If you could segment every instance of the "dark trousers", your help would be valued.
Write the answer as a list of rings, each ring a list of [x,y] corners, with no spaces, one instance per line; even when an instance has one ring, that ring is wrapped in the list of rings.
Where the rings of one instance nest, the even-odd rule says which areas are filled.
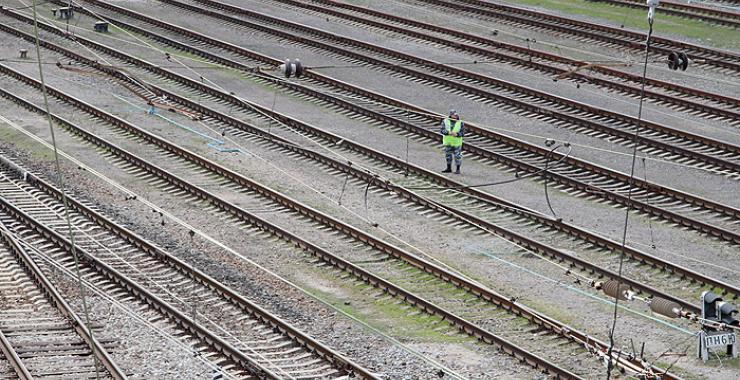
[[[451,165],[453,157],[454,156],[456,166],[460,166],[462,161],[462,146],[458,147],[444,146],[445,157],[448,165]]]

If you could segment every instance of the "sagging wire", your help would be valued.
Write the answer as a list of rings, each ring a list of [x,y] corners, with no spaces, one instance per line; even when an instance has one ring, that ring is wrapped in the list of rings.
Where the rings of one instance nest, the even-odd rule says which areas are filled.
[[[195,353],[195,355],[205,366],[209,367],[214,371],[220,372],[225,376],[232,379],[236,379],[233,375],[223,372],[221,368],[208,360],[202,355],[196,351],[194,351],[192,346],[180,341],[160,327],[140,315],[135,311],[114,298],[89,280],[83,278],[83,284],[93,293],[102,299],[109,302],[124,314],[154,331],[162,337],[189,353]],[[36,256],[53,268],[55,272],[70,278],[75,282],[76,278],[74,273],[68,269],[65,265],[46,254],[33,245],[25,241],[21,236],[14,234],[14,237],[21,242],[26,249],[35,252]]]
[[[150,276],[136,267],[123,257],[118,254],[102,243],[94,236],[89,234],[87,231],[82,229],[78,226],[74,224],[74,228],[81,235],[88,238],[97,246],[106,251],[123,265],[129,268],[139,275],[145,278],[147,283],[150,283],[184,306],[188,305],[187,301],[171,291],[160,281]],[[281,368],[273,359],[264,356],[264,354],[256,351],[249,344],[225,329],[217,322],[209,318],[204,319],[210,323],[223,334],[242,344],[253,356],[258,357],[264,362],[269,364],[272,367],[283,373],[287,378],[291,379],[295,378],[289,373],[285,372],[285,368]],[[59,213],[54,209],[45,204],[41,207],[46,207],[48,211],[60,217]],[[18,186],[22,191],[30,196],[35,198],[35,196],[22,187]]]
[[[552,212],[552,207],[551,210]],[[546,189],[547,189],[547,188],[546,187]],[[550,207],[551,207],[551,206],[550,205]]]
[[[43,19],[47,21],[47,25],[58,30],[70,40],[80,46],[99,59],[103,62],[105,66],[110,68],[114,66],[108,60],[77,40],[77,39],[73,34],[69,32],[69,24],[67,18],[66,31],[62,31],[56,24],[56,22],[45,17],[39,16]],[[122,69],[114,69],[119,73],[135,85],[141,87],[144,91],[149,93],[155,98],[157,98],[157,94],[153,93],[150,89],[133,76]],[[73,4],[81,8],[78,4],[74,4],[71,0],[69,0],[69,7],[72,8]],[[17,0],[23,4],[25,4],[22,0]],[[41,57],[37,61],[42,62]],[[61,68],[60,63],[56,64]],[[75,23],[74,27],[77,27]],[[79,23],[80,18],[78,18]]]
[[[655,249],[661,253],[681,258],[687,260],[692,261],[696,263],[729,272],[740,276],[740,270],[727,267],[726,265],[719,265],[715,263],[710,262],[698,259],[688,256],[679,254],[674,252],[670,250],[666,250],[659,247],[654,248],[650,245],[638,242],[634,242],[634,244]]]
[[[572,51],[587,56],[592,56],[594,55],[608,58],[600,61],[588,61],[591,62],[613,62],[613,57],[594,50],[585,50],[555,42],[538,40],[534,40],[529,37],[523,36],[519,34],[496,29],[491,31],[493,35],[504,34],[525,43],[529,40],[535,43],[550,47],[556,49],[559,55],[574,61],[583,61],[579,59],[567,57],[563,54],[561,49]],[[490,30],[490,25],[486,25],[463,19],[460,17],[455,17],[454,22],[457,24],[462,24],[472,26],[484,30]],[[433,12],[425,7],[421,7],[409,4],[397,4],[397,5],[413,9],[419,12],[431,14],[436,18],[440,15]],[[712,78],[712,82],[721,82],[736,87],[737,83],[721,78]],[[686,72],[682,72],[682,75],[696,79],[702,80],[706,80],[706,78]],[[658,60],[657,63],[664,63],[666,60]],[[626,60],[627,63],[633,62],[630,60]]]
[[[512,262],[486,251],[481,248],[468,246],[468,248],[479,254],[503,263],[516,269],[534,276],[581,295],[609,305],[613,305],[617,306],[616,302],[609,299],[597,296],[576,287]],[[677,325],[651,315],[620,305],[618,307],[625,311],[650,320],[659,324],[688,335],[679,345],[690,339],[695,338],[698,334]],[[645,359],[643,353],[637,354],[634,349],[630,357],[639,357],[641,365],[645,367],[640,370],[626,368],[629,370],[635,372],[635,377],[640,379],[651,378],[661,378],[659,377],[647,377],[643,375],[649,374],[656,375],[657,373],[655,369],[651,368],[651,364]],[[571,275],[570,269],[537,254],[533,254],[537,257],[555,266],[566,270],[566,276]],[[604,360],[607,363],[615,360],[608,351],[606,353],[602,352],[597,352]],[[680,358],[679,357],[665,369],[659,372],[665,375],[673,367]],[[724,328],[740,331],[740,326],[731,326],[714,322]],[[665,356],[670,350],[670,348],[653,360],[656,361]],[[698,318],[689,318],[689,321],[697,323],[704,319]],[[624,351],[620,350],[617,357],[617,362]],[[584,283],[577,279],[574,283],[579,285]],[[610,356],[613,360],[607,360]],[[589,280],[593,284],[593,280]],[[688,347],[684,350],[684,354]]]
[[[449,186],[405,186],[395,185],[393,186],[410,190],[458,190],[476,188],[497,186],[516,182],[548,172],[558,164],[569,158],[572,148],[568,143],[562,145],[558,145],[551,149],[546,157],[547,159],[545,167],[534,172],[528,173],[520,176],[516,174],[515,178],[504,180],[471,185]],[[549,164],[549,156],[562,147],[567,147],[568,151],[550,167]]]
[[[580,295],[588,297],[609,305],[615,304],[611,299],[600,297],[557,279],[545,275],[526,267],[504,259],[479,247],[467,247],[475,253],[500,262],[524,272],[574,292]],[[630,308],[625,306],[620,305],[619,308],[667,327],[685,334],[693,335],[694,333],[679,326],[666,321]],[[538,258],[550,264],[566,271],[564,275],[574,277],[577,279],[574,283],[577,285],[587,284],[591,285],[598,281],[575,273],[568,268],[560,264],[538,254],[533,254]]]
[[[366,199],[366,203],[367,201],[367,197],[364,199]],[[366,210],[367,208],[367,204],[366,205]],[[367,194],[367,189],[366,192]]]
[[[633,147],[632,158],[628,188],[627,200],[622,238],[617,280],[617,288],[621,287],[623,277],[622,273],[625,256],[626,241],[629,222],[629,216],[632,206],[632,198],[638,147],[639,146],[638,139],[641,128],[637,127],[633,136]],[[648,0],[649,9],[648,16],[648,20],[649,28],[646,40],[645,57],[642,76],[642,80],[637,119],[638,123],[642,120],[642,113],[645,96],[645,87],[647,76],[648,60],[651,43],[651,37],[653,32],[654,14],[659,2],[658,0]],[[615,332],[618,316],[618,311],[619,297],[615,297],[615,305],[613,313],[613,319],[609,334],[609,346],[608,353],[610,357],[615,343]],[[610,360],[607,365],[607,380],[611,380],[611,374],[613,369],[613,365]]]
[[[401,242],[434,261],[439,263],[444,266],[450,269],[454,269],[425,252],[400,238],[383,229],[378,226],[378,224],[367,220],[363,217],[357,214],[353,210],[348,210],[353,214],[361,218],[375,227],[379,228],[383,231]],[[261,110],[257,109],[255,110],[269,118],[276,121],[291,130],[294,130],[290,127],[272,117],[264,114]],[[318,143],[317,143],[321,148],[325,149],[338,156],[343,157],[343,156],[329,149]],[[364,194],[366,194],[365,201],[366,211],[367,209],[367,194],[369,190],[369,183]],[[252,106],[247,101],[243,99],[238,98],[242,103],[247,102],[247,105]],[[319,192],[306,184],[304,182],[303,185],[307,186],[315,191]],[[304,137],[306,137],[296,131],[293,131]],[[218,85],[209,80],[210,82],[219,87]],[[178,61],[180,63],[187,68],[187,66]],[[227,91],[221,88],[222,91],[226,92]],[[195,73],[199,76],[201,74]],[[202,78],[206,81],[208,79]],[[342,207],[346,209],[343,205]],[[157,48],[151,47],[155,49]],[[230,93],[230,95],[234,95]],[[322,196],[326,197],[325,195]]]
[[[68,39],[77,44],[103,62],[102,66],[112,67],[112,63],[85,45],[79,42],[72,33],[70,33],[68,29],[69,25],[67,22],[67,28],[66,32],[57,26],[55,22],[43,16],[38,16],[47,21],[47,26],[56,29],[68,38]],[[141,87],[144,91],[150,93],[156,100],[157,95],[150,91],[148,87],[142,84],[139,80],[122,70],[115,70],[135,85]],[[39,56],[37,60],[40,67],[43,60]],[[64,68],[59,61],[55,64],[60,68]],[[69,1],[70,7],[72,7],[72,0]],[[17,0],[23,4],[25,4],[22,0]],[[34,20],[36,17],[36,12],[34,12]]]
[[[681,356],[679,356],[663,371],[663,375],[667,374],[670,369],[680,360]],[[691,339],[699,336],[699,333],[694,333],[678,344],[682,344]],[[671,349],[669,348],[662,353],[655,359],[656,361],[660,359],[665,356],[667,356]],[[683,356],[685,356],[689,348],[695,343],[691,343],[687,344],[683,350]]]
[[[675,163],[670,161],[666,161],[661,159],[650,158],[650,159],[668,163],[673,164],[684,166],[687,166],[679,163]],[[711,169],[709,169],[701,167],[692,166],[688,165],[691,167],[697,169],[713,172]],[[599,148],[594,148],[588,147],[591,149],[597,149]],[[618,154],[620,154],[617,152],[613,152]]]
[[[553,218],[557,219],[557,216],[552,206],[548,190],[549,175],[547,175],[549,171],[549,164],[551,157],[554,152],[559,146],[558,146],[549,151],[546,156],[546,160],[544,169],[543,173],[544,183],[544,192],[547,205],[553,217]],[[571,148],[568,143],[566,143],[569,148],[569,152],[561,158],[563,159],[567,158],[570,154],[570,150]]]
[[[233,92],[229,92],[218,84],[205,77],[177,59],[173,59],[181,66],[214,86],[225,94],[227,94],[248,108],[269,119],[274,121],[291,131],[311,141],[320,148],[346,160],[351,161],[349,158],[305,136],[287,124],[282,122],[261,109],[255,104],[248,100],[235,95]],[[413,249],[431,260],[436,262],[445,267],[454,270],[446,264],[440,261],[424,251],[381,227],[375,222],[369,220],[344,206],[339,206],[341,207],[370,225],[387,234],[403,244]],[[323,197],[331,200],[327,195],[318,190],[292,175],[279,168],[267,160],[260,158],[264,161],[318,194]],[[144,41],[125,30],[117,27],[119,29],[145,44],[154,50],[161,52],[169,57],[169,54]],[[116,25],[104,17],[98,14],[86,7],[76,4],[76,6],[89,12],[102,21],[108,22],[112,25]],[[245,152],[249,151],[229,137],[224,137]],[[212,128],[200,123],[205,127],[215,132]],[[333,199],[332,203],[336,202]]]
[[[649,229],[651,242],[651,246],[654,250],[656,247],[652,223],[652,217],[649,216],[647,217]],[[641,158],[643,168],[644,180],[647,184],[648,180],[647,175],[647,170],[645,157]],[[648,192],[645,197],[646,204],[650,207],[652,207],[650,203],[650,196]]]
[[[364,99],[335,92],[327,91],[331,95],[342,98],[367,102],[406,113],[408,121],[410,114],[439,119],[445,119],[444,115],[437,114],[407,107],[401,107],[379,102],[374,100]],[[647,156],[642,159],[679,167],[702,171],[714,174],[722,174],[716,170],[702,166],[681,163],[663,159],[659,157]],[[550,137],[488,125],[481,125],[480,128],[540,139],[547,141]],[[631,154],[608,149],[594,147],[589,145],[567,142],[572,146],[620,156],[627,156],[631,157]],[[740,137],[740,133],[732,131],[723,130],[723,132]],[[719,128],[705,124],[700,125],[711,128]],[[689,120],[687,118],[675,116],[677,118],[683,120]],[[281,81],[282,79],[276,78],[275,81]]]
[[[43,73],[43,66],[39,63],[43,60],[41,53],[38,23],[37,18],[37,5],[36,0],[32,0],[32,6],[33,14],[35,43],[37,58],[39,62],[38,67],[44,105],[46,112],[52,142],[54,157],[54,163],[57,174],[57,180],[63,202],[68,234],[71,245],[71,252],[74,260],[75,270],[77,277],[78,290],[82,301],[85,318],[85,327],[90,337],[94,337],[91,323],[89,306],[87,300],[85,288],[82,284],[82,278],[79,259],[76,248],[75,236],[73,230],[70,216],[69,203],[67,198],[63,171],[62,173],[59,157],[55,131],[49,105],[47,90]],[[101,364],[98,357],[97,349],[92,345],[93,356],[95,365],[96,379],[100,379]]]
[[[338,205],[342,206],[342,198],[344,194],[346,187],[347,184],[349,179],[350,173],[351,172],[347,171],[339,196],[337,201]]]
[[[465,380],[466,378],[451,369],[396,339],[341,308],[337,307],[330,301],[313,292],[309,291],[249,258],[188,223],[151,202],[141,195],[129,189],[63,151],[59,153],[68,160],[113,188],[151,209],[156,211],[176,224],[200,237],[226,252],[265,273],[291,288],[296,289],[308,297],[316,300],[322,304],[378,335],[410,354],[453,377],[458,380]],[[41,138],[26,130],[10,120],[0,115],[1,120],[48,149],[52,149],[51,145]]]
[[[395,236],[386,231],[386,233],[387,233],[407,245],[413,248],[426,256],[431,258],[435,261],[439,262],[439,261],[431,256],[410,244]],[[286,124],[280,122],[279,120],[274,120],[283,125],[284,125]],[[271,119],[275,119],[268,115],[264,115]],[[257,111],[264,114],[261,110],[257,109]],[[208,81],[210,82],[217,86],[219,86],[209,80]],[[378,226],[376,222],[373,226],[378,227]],[[442,265],[447,266],[446,264],[440,262]],[[293,129],[288,126],[286,125],[289,129]],[[321,145],[319,145],[323,148],[326,148]],[[187,67],[187,66],[183,64],[183,66]],[[242,100],[243,103],[246,100]],[[204,78],[204,80],[208,80],[206,79]],[[368,187],[369,189],[369,185],[368,183]],[[357,214],[355,213],[353,212],[353,214]]]

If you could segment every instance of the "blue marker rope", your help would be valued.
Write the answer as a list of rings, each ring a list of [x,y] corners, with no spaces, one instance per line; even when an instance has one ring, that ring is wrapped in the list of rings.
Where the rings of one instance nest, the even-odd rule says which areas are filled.
[[[207,142],[207,146],[221,152],[232,152],[245,153],[241,149],[235,148],[224,148],[220,147],[226,143],[219,139],[210,136],[204,133],[180,123],[158,113],[157,112],[155,107],[151,106],[147,109],[141,107],[120,96],[113,94],[113,96],[139,110],[145,111],[150,115],[158,117],[180,128],[211,141]]]

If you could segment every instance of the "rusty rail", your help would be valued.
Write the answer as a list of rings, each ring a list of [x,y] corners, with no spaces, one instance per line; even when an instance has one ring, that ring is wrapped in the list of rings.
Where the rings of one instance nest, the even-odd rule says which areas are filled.
[[[260,306],[240,295],[234,290],[151,243],[135,233],[120,225],[68,195],[67,199],[71,208],[89,218],[102,227],[149,255],[166,262],[179,272],[184,274],[199,283],[212,289],[217,293],[227,298],[242,309],[245,313],[287,336],[298,345],[311,351],[349,373],[371,380],[380,380],[376,375],[337,352],[297,329],[287,322],[269,312]],[[61,202],[62,198],[61,191],[49,183],[0,155],[0,164],[10,168],[21,179],[31,184],[49,196]]]
[[[210,202],[221,210],[231,214],[246,222],[264,229],[283,239],[290,241],[298,247],[328,263],[350,273],[371,285],[379,288],[432,315],[439,315],[464,332],[497,347],[536,368],[563,379],[580,378],[571,373],[466,320],[351,263],[346,261],[292,233],[274,225],[195,186],[131,154],[102,139],[76,127],[58,115],[52,114],[52,118],[85,140],[104,148],[145,171],[178,187],[199,198]],[[315,218],[375,248],[471,293],[566,339],[588,347],[598,352],[605,353],[608,345],[590,336],[580,332],[476,283],[471,282],[455,274],[386,243],[278,193],[252,185],[254,190],[287,207],[310,217]],[[99,118],[136,133],[148,141],[167,149],[176,154],[189,157],[210,170],[229,178],[232,172],[206,159],[173,146],[141,130],[129,129],[133,126],[113,116],[49,87],[47,91],[53,96],[60,97]],[[641,368],[640,362],[614,351],[614,360],[619,360],[622,366],[632,369]],[[42,109],[1,89],[3,95],[38,113],[45,113]],[[10,76],[17,78],[25,77],[24,83],[30,84],[38,81],[16,72]],[[246,186],[249,182],[244,178],[238,182]]]
[[[330,95],[312,90],[294,83],[281,82],[280,84],[328,102],[376,119],[420,134],[437,141],[437,135],[424,129],[352,104]],[[235,99],[200,83],[180,76],[174,73],[100,44],[76,36],[77,41],[168,78],[209,93],[215,96],[234,102]],[[637,209],[730,241],[739,242],[740,238],[733,232],[691,219],[646,203],[632,200],[632,205]],[[684,201],[734,217],[740,216],[740,212],[736,209],[672,189],[641,180],[635,178],[634,185],[657,194],[669,196],[674,199]],[[564,176],[551,176],[555,181],[596,194],[608,200],[622,204],[628,204],[625,196],[582,183]],[[308,71],[308,75],[330,83],[342,89],[355,90],[364,96],[381,101],[389,102],[400,107],[414,109],[427,113],[431,112],[374,93],[356,88],[344,83]],[[148,32],[149,36],[189,52],[241,70],[250,71],[247,67],[241,64],[165,38]],[[578,168],[587,170],[627,184],[629,178],[624,174],[582,161],[568,157],[566,162]],[[471,144],[467,144],[468,149],[475,153],[530,172],[539,170],[539,168],[497,154]],[[544,156],[549,153],[546,150],[506,136],[491,133],[493,139],[503,141],[512,146]],[[66,49],[44,42],[44,46],[72,58],[95,65],[96,63]],[[250,57],[259,58],[259,55],[247,55],[250,52],[222,42],[219,46],[245,54]],[[25,38],[31,38],[26,34],[12,28],[0,25],[2,29]],[[141,34],[147,31],[114,20],[123,27],[130,27]],[[59,30],[50,27],[50,31],[62,34]],[[614,249],[619,249],[616,244],[608,244]],[[195,33],[196,37],[206,38]],[[40,27],[47,26],[41,22]],[[175,27],[167,24],[163,26]],[[237,100],[238,105],[243,104]]]
[[[734,154],[740,154],[740,146],[735,145],[671,128],[667,126],[599,108],[583,103],[474,72],[454,67],[354,39],[334,34],[239,7],[211,0],[193,0],[219,10],[215,11],[191,5],[175,0],[157,0],[161,2],[236,24],[245,26],[288,39],[336,53],[430,82],[440,84],[512,106],[518,109],[587,128],[617,137],[626,141],[636,140],[639,145],[655,148],[733,172],[740,172],[740,163],[727,160],[649,138],[642,135],[634,136],[634,132],[615,128],[589,119],[579,114],[582,112],[590,113],[594,119],[605,117],[616,122],[637,126],[645,131],[653,131]],[[429,70],[442,72],[464,79],[504,88],[545,102],[568,107],[579,112],[572,114],[557,111],[558,107],[541,106],[472,86],[461,81],[443,78],[433,74]],[[428,70],[421,71],[406,67],[309,38],[296,35],[285,29],[292,29],[313,35],[323,40],[328,40],[360,48],[424,67]],[[225,11],[242,15],[268,23],[279,25],[282,29],[275,29],[227,15],[220,11]],[[478,130],[468,129],[478,135]]]
[[[638,210],[731,242],[740,243],[740,235],[732,231],[684,216],[647,203],[634,200],[628,201],[626,196],[555,173],[545,173],[551,180],[600,197],[609,201],[623,205],[629,204]],[[410,131],[435,141],[439,138],[435,132],[381,114],[320,92],[292,83],[281,83],[295,90],[347,108],[359,113]],[[635,178],[632,183],[643,190],[697,206],[733,218],[740,217],[740,211],[732,207],[670,188]],[[124,14],[220,47],[244,56],[278,65],[279,61],[221,41],[215,40],[191,31],[109,4],[102,3],[99,5]],[[397,107],[428,114],[430,111],[356,87],[308,70],[307,76],[340,89]],[[498,142],[545,157],[548,153],[547,150],[520,140],[480,128],[469,122],[468,127],[476,133]],[[571,157],[563,157],[560,153],[554,152],[554,159],[565,159],[565,162],[579,169],[588,171],[627,184],[631,179],[625,174]],[[528,172],[539,171],[537,167],[468,143],[465,150],[479,156],[489,158],[520,170]],[[235,66],[233,62],[148,32],[147,35],[192,53],[211,59],[228,66],[244,69],[243,65]],[[118,51],[78,37],[78,41],[97,48],[134,64],[141,65],[141,60],[136,60]],[[167,71],[147,64],[141,67],[153,70],[170,78],[177,78]],[[138,32],[146,32],[145,30],[117,21],[110,20],[124,27],[129,27]],[[58,33],[58,29],[49,29]]]
[[[646,38],[645,34],[600,24],[576,20],[523,8],[477,0],[426,0],[428,3],[459,11],[485,16],[527,26],[554,31],[560,33],[586,38],[628,48],[637,51],[644,52]],[[701,59],[707,61],[698,65],[729,71],[740,74],[740,55],[734,52],[709,48],[702,46],[661,37],[652,36],[651,53],[667,57],[670,52],[678,50],[686,53],[693,59]]]
[[[736,28],[740,28],[740,13],[731,12],[709,7],[687,3],[687,4],[663,0],[656,10],[659,13],[679,17],[703,21],[711,23]],[[612,5],[632,8],[644,10],[648,9],[644,1],[638,0],[590,0],[590,1]]]
[[[17,261],[34,282],[39,290],[60,313],[68,319],[70,324],[86,344],[96,359],[114,380],[124,380],[128,378],[114,361],[100,342],[90,334],[89,328],[79,316],[71,307],[30,256],[11,233],[5,226],[0,226],[0,233],[4,242],[10,249]],[[29,372],[21,370],[18,375],[24,377]],[[0,202],[5,202],[4,198],[0,196]]]
[[[293,0],[275,0],[295,7],[299,7],[371,26],[447,46],[452,48],[530,68],[549,74],[553,74],[557,78],[565,77],[607,88],[614,89],[626,94],[637,95],[641,93],[640,88],[630,86],[618,81],[614,81],[576,71],[589,63],[585,61],[580,61],[538,50],[506,43],[489,38],[431,24],[351,4],[329,0],[313,0],[327,6],[355,12],[412,27],[440,33],[476,43],[475,44],[465,44],[410,29],[368,19],[310,3]],[[740,104],[740,99],[688,87],[652,78],[646,78],[646,85],[672,92],[668,94],[645,90],[645,96],[663,103],[673,104],[683,108],[722,116],[732,120],[740,120],[740,113],[735,110]],[[635,84],[642,84],[641,76],[599,65],[591,65],[587,70],[622,79]],[[687,95],[695,98],[706,99],[731,108],[725,109],[686,99],[675,94]],[[569,65],[572,69],[562,68],[531,60],[535,58],[554,63]],[[521,57],[504,54],[500,50],[505,50],[526,56]],[[475,45],[482,44],[491,48],[483,48]]]

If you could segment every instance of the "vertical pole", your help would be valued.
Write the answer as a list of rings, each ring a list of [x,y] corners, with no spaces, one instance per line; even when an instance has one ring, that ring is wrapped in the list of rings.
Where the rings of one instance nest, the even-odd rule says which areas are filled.
[[[409,173],[409,167],[408,169],[409,159],[409,138],[407,135],[406,140],[406,160],[405,172],[404,176],[407,177],[408,177]]]

